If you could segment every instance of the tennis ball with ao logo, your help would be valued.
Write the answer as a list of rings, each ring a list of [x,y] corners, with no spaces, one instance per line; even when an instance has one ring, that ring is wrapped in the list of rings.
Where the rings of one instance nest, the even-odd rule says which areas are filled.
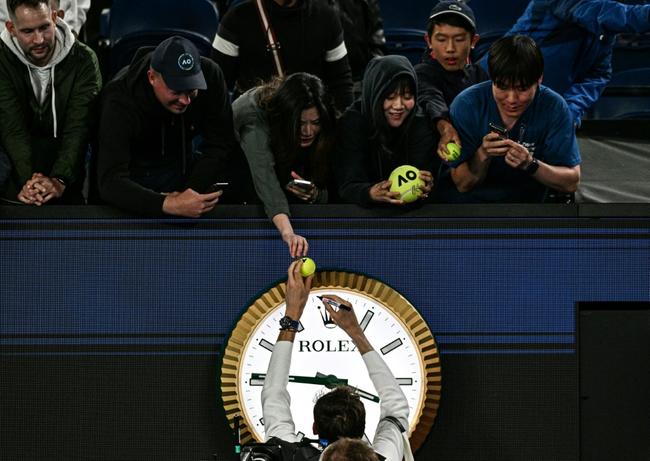
[[[424,181],[419,176],[419,169],[410,165],[403,165],[394,169],[388,177],[391,182],[390,192],[400,192],[400,199],[407,203],[415,202],[421,195],[422,191],[419,189],[425,185]]]
[[[453,142],[450,142],[446,144],[446,148],[448,152],[447,159],[449,161],[453,161],[458,160],[461,154],[461,149],[459,145]]]
[[[307,277],[311,275],[315,272],[316,268],[316,264],[315,263],[312,259],[307,257],[303,257],[302,260],[302,265],[300,271],[302,277]]]

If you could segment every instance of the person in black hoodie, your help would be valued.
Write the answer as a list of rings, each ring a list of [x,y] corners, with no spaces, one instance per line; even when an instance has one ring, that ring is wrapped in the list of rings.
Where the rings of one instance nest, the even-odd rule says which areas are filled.
[[[213,57],[223,70],[228,86],[234,93],[235,97],[275,76],[286,76],[300,71],[319,76],[334,99],[337,110],[342,113],[352,101],[352,77],[341,22],[331,5],[322,0],[260,0],[267,21],[263,27],[256,0],[247,0],[230,7],[222,18],[213,45]],[[269,34],[273,37],[273,48],[269,43]],[[278,65],[282,70],[282,75],[278,70]]]
[[[101,198],[114,205],[131,211],[152,215],[168,214],[189,217],[198,217],[213,209],[221,195],[221,190],[205,193],[216,180],[225,180],[226,168],[239,151],[234,135],[231,104],[223,75],[217,64],[208,59],[200,56],[196,48],[189,40],[176,36],[164,40],[154,51],[140,49],[129,66],[123,69],[104,89],[102,101],[98,154],[98,185]],[[199,135],[202,139],[199,149],[193,149],[193,142]]]
[[[415,66],[419,87],[418,102],[425,110],[435,130],[440,136],[438,152],[443,160],[447,159],[447,143],[454,142],[460,146],[460,139],[456,130],[450,122],[449,107],[456,96],[465,89],[489,78],[485,70],[480,66],[469,61],[470,53],[478,41],[480,36],[476,33],[476,22],[472,9],[462,1],[452,0],[445,0],[438,3],[432,10],[427,25],[427,32],[424,38],[428,49],[421,62]]]
[[[334,172],[339,186],[339,194],[344,201],[365,206],[381,203],[403,205],[398,192],[390,192],[391,181],[387,179],[394,168],[406,164],[414,166],[420,170],[420,178],[425,182],[421,199],[426,199],[433,186],[432,171],[436,171],[439,160],[435,153],[437,138],[431,129],[425,114],[415,103],[417,95],[417,83],[415,71],[406,57],[395,55],[374,58],[368,65],[363,80],[361,97],[351,105],[340,120],[336,149],[336,167]]]

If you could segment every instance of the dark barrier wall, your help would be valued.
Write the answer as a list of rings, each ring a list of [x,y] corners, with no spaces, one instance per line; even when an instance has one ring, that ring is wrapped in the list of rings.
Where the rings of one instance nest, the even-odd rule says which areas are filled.
[[[235,218],[147,220],[130,218],[101,208],[63,208],[34,211],[23,207],[0,207],[0,247],[2,259],[0,326],[0,437],[3,459],[125,459],[232,460],[232,442],[217,395],[219,351],[236,319],[255,295],[284,277],[290,259],[285,246],[257,209],[236,214]],[[297,207],[295,229],[310,240],[310,254],[320,267],[364,273],[392,285],[419,309],[439,342],[443,372],[443,391],[438,420],[416,459],[577,460],[579,453],[575,321],[577,301],[650,301],[650,225],[648,208],[554,206],[528,207],[432,207],[405,213],[387,212],[379,215],[352,207]],[[221,207],[224,216],[235,210]]]

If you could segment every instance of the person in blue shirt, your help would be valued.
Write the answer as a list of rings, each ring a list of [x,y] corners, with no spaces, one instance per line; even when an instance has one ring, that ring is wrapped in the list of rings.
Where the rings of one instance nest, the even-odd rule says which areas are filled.
[[[625,3],[637,3],[636,5],[626,4],[612,0],[532,0],[522,15],[506,35],[524,34],[532,37],[540,48],[545,60],[545,85],[562,95],[568,104],[575,126],[580,126],[583,113],[596,102],[611,79],[612,73],[612,53],[617,33],[644,33],[650,31],[650,4],[646,1],[629,0]]]
[[[452,174],[445,179],[452,179],[455,186],[443,200],[450,202],[498,202],[523,203],[542,202],[550,188],[564,193],[575,193],[580,179],[580,155],[568,106],[561,96],[541,84],[544,70],[544,61],[540,50],[532,38],[517,35],[502,38],[495,42],[489,50],[488,69],[492,80],[481,83],[465,90],[455,98],[450,109],[451,119],[461,138],[462,150],[460,158],[450,164]]]

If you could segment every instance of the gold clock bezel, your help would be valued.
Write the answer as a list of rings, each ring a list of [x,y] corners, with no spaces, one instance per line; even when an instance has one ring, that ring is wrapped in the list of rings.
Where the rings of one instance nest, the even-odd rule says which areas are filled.
[[[383,282],[361,274],[341,271],[320,271],[315,274],[311,288],[328,288],[351,291],[368,297],[390,311],[401,321],[416,345],[422,369],[422,388],[425,394],[420,404],[410,437],[411,448],[414,452],[422,445],[434,423],[438,410],[441,392],[441,366],[436,342],[426,322],[414,306],[398,292]],[[285,302],[286,282],[281,282],[262,293],[244,312],[234,328],[223,350],[221,366],[221,396],[226,417],[231,428],[235,429],[235,417],[240,417],[239,430],[241,444],[257,440],[248,425],[239,392],[240,358],[257,326],[262,321],[281,304]]]

